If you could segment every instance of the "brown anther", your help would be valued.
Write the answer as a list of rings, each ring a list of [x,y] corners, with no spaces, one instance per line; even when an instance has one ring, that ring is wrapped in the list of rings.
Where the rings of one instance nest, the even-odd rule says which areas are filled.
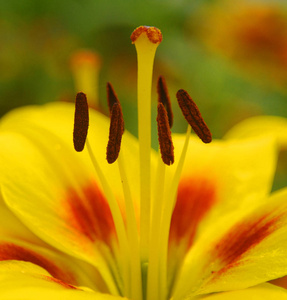
[[[135,29],[131,35],[132,44],[133,43],[135,43],[137,39],[141,34],[145,33],[150,41],[155,44],[158,43],[160,43],[162,40],[162,34],[160,30],[158,28],[154,27],[144,26],[140,26]]]
[[[76,96],[74,123],[73,139],[74,147],[77,152],[81,152],[84,148],[85,143],[88,131],[89,121],[89,115],[87,99],[85,94],[81,92],[76,95]]]
[[[202,117],[200,112],[197,106],[186,91],[182,89],[177,92],[176,96],[180,107],[182,111],[185,118],[194,131],[198,136],[204,143],[209,143],[212,141],[212,137],[211,133]]]
[[[173,114],[171,106],[170,98],[169,96],[167,87],[166,82],[163,76],[159,76],[157,84],[158,102],[163,104],[167,112],[169,123],[170,128],[172,128],[173,122]]]
[[[114,103],[111,110],[110,123],[109,139],[107,147],[106,158],[109,164],[111,164],[115,162],[118,157],[120,150],[121,145],[121,141],[124,130],[124,123],[122,111],[120,104],[121,103]]]
[[[158,103],[157,109],[158,113],[157,117],[158,137],[160,147],[161,155],[163,161],[166,165],[170,165],[174,163],[174,148],[171,136],[171,132],[170,128],[169,123],[167,112],[163,104],[162,103]]]
[[[107,82],[107,98],[109,110],[110,113],[110,115],[114,104],[116,103],[119,104],[119,101],[114,89],[111,83],[109,82]]]

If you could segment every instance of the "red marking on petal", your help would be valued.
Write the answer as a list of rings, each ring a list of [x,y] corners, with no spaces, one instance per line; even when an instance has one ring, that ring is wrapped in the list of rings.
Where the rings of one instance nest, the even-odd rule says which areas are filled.
[[[277,229],[276,225],[281,216],[270,217],[270,214],[266,214],[266,215],[255,218],[255,220],[251,220],[242,222],[236,225],[223,237],[219,243],[215,245],[214,252],[212,256],[221,261],[222,266],[218,272],[221,274],[232,268],[239,264],[240,259],[249,251],[259,244],[267,237]]]
[[[93,242],[99,239],[109,245],[111,236],[115,234],[115,227],[112,215],[108,204],[104,196],[100,190],[95,183],[94,183],[82,188],[81,194],[72,188],[68,190],[66,199],[68,206],[68,221],[78,232],[86,237]]]
[[[51,274],[57,280],[62,281],[73,284],[78,284],[72,274],[68,271],[64,271],[61,269],[53,262],[41,255],[33,251],[11,243],[7,243],[3,242],[5,243],[0,243],[0,261],[9,260],[17,260],[21,261],[30,262],[39,266],[43,268]]]
[[[269,281],[269,283],[271,283],[277,286],[282,287],[286,289],[287,289],[287,276],[286,276],[273,280]]]
[[[65,288],[69,289],[73,289],[82,290],[72,285],[62,281],[63,280],[59,280],[59,279],[48,276],[40,276],[44,279],[48,281],[56,283],[64,287]]]
[[[202,178],[203,179],[186,178],[179,183],[176,204],[173,213],[171,223],[169,241],[179,243],[183,239],[187,239],[187,245],[190,246],[194,239],[198,226],[200,222],[216,202],[216,193],[215,184],[210,179]]]

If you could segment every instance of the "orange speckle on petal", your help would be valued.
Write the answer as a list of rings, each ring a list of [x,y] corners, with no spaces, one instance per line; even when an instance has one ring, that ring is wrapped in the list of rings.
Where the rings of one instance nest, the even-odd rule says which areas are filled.
[[[216,191],[215,184],[210,179],[204,178],[186,178],[181,181],[178,188],[177,199],[173,213],[171,223],[169,241],[179,243],[182,239],[186,239],[189,247],[192,243],[197,231],[198,226],[200,222],[216,202]]]

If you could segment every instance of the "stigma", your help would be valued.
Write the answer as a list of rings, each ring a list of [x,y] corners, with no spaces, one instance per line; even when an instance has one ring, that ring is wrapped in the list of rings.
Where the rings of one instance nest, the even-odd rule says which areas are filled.
[[[150,26],[140,26],[134,30],[130,37],[132,41],[132,43],[135,43],[140,36],[144,33],[148,37],[149,41],[155,44],[157,44],[161,43],[162,39],[162,35],[160,30],[158,28]]]

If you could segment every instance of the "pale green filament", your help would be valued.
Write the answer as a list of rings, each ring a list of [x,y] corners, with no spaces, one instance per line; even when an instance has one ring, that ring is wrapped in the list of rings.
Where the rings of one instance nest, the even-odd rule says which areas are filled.
[[[170,187],[166,192],[164,196],[164,203],[162,213],[163,216],[160,230],[161,234],[159,239],[160,253],[161,254],[159,258],[160,262],[159,273],[160,271],[160,290],[163,292],[158,299],[163,300],[167,299],[167,292],[169,287],[167,285],[167,268],[168,250],[168,246],[169,232],[172,214],[175,204],[178,186],[184,163],[188,147],[190,136],[191,131],[191,127],[188,125],[185,141],[178,164],[173,178]]]
[[[150,239],[149,260],[148,274],[147,291],[147,299],[159,299],[160,292],[159,287],[160,287],[159,283],[160,277],[159,270],[160,244],[159,246],[160,227],[162,215],[162,210],[164,193],[165,179],[165,165],[162,160],[162,159],[159,153],[158,158],[158,165],[157,169],[155,186],[154,190],[153,199],[151,224]]]
[[[112,214],[119,243],[120,254],[120,258],[122,263],[123,272],[124,290],[124,294],[128,294],[125,292],[130,290],[129,271],[128,259],[130,256],[127,237],[123,220],[118,204],[115,198],[111,188],[108,183],[94,155],[88,140],[87,138],[86,143],[87,149],[92,163],[100,181],[105,195],[107,199]]]
[[[127,231],[128,239],[130,250],[131,255],[130,256],[131,260],[130,264],[131,270],[130,283],[131,281],[131,289],[130,294],[132,299],[141,300],[142,298],[142,291],[141,268],[139,252],[139,242],[135,212],[133,204],[132,197],[125,169],[125,164],[122,149],[117,161],[119,169],[122,182],[125,201],[126,212],[127,218]]]
[[[150,155],[151,147],[151,97],[152,75],[154,59],[155,54],[158,43],[152,43],[144,32],[135,40],[135,45],[137,53],[138,69],[138,129],[140,153],[140,213],[141,211],[140,220],[140,247],[142,264],[148,260],[149,237],[150,225],[150,214],[151,192],[151,159]]]

